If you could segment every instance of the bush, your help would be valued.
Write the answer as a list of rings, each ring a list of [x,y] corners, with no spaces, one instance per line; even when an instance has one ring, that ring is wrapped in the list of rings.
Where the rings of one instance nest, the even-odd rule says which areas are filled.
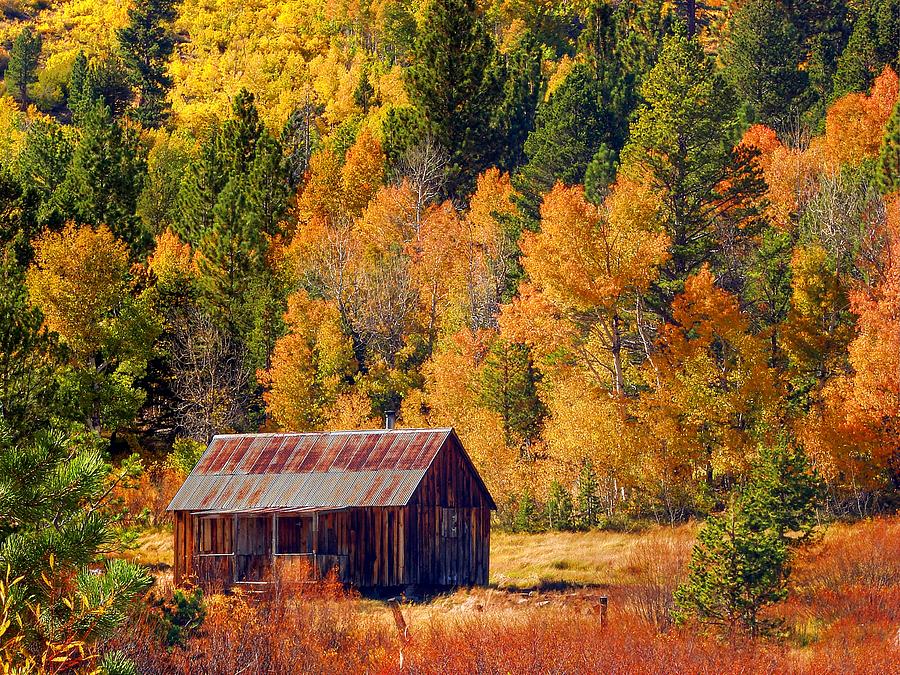
[[[190,473],[199,461],[206,447],[204,444],[189,438],[179,438],[174,441],[172,452],[167,459],[167,465],[174,470],[186,476]]]
[[[185,646],[187,638],[202,626],[206,615],[206,609],[204,604],[203,593],[200,588],[195,588],[190,594],[181,589],[176,589],[171,600],[160,599],[153,603],[158,610],[164,634],[163,639],[164,644],[168,646]]]

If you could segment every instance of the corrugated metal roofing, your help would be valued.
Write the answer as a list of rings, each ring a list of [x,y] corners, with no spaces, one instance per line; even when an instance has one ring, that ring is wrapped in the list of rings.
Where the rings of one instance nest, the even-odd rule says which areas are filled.
[[[378,430],[291,434],[220,435],[213,438],[200,460],[169,505],[167,509],[210,513],[325,510],[371,506],[403,506],[408,503],[438,452],[452,433],[451,429],[387,429]]]

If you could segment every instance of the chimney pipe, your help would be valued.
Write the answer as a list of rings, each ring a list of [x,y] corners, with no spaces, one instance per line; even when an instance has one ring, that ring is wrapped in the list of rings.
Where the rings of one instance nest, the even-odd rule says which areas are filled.
[[[394,429],[396,421],[396,417],[397,413],[393,410],[386,410],[385,413],[385,429],[390,430]]]

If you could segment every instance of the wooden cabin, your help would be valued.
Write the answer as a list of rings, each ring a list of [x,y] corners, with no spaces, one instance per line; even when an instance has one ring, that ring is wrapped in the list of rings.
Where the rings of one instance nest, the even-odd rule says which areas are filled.
[[[489,577],[490,512],[497,507],[453,429],[386,429],[321,433],[216,435],[168,507],[174,517],[174,572],[176,584],[193,578],[202,585],[264,583],[294,567],[323,575],[335,569],[343,582],[361,588],[382,587],[484,585]]]

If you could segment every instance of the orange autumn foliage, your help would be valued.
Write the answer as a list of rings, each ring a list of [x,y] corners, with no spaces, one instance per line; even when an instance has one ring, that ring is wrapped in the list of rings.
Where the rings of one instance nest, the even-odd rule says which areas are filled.
[[[836,101],[827,112],[825,141],[830,157],[839,163],[857,164],[864,159],[877,156],[879,151],[884,132],[884,128],[897,101],[900,84],[897,74],[890,66],[886,66],[881,75],[875,80],[869,94],[857,92],[848,94]]]
[[[87,353],[94,349],[105,334],[105,325],[110,309],[118,305],[128,289],[129,257],[126,245],[117,239],[107,227],[79,226],[71,223],[59,232],[48,231],[36,240],[34,262],[28,271],[26,281],[32,301],[43,313],[46,326],[57,333],[77,353]]]
[[[339,313],[332,303],[312,299],[302,291],[288,297],[288,310],[285,316],[288,333],[276,342],[269,369],[259,371],[257,375],[260,383],[266,390],[263,395],[269,413],[281,428],[293,431],[301,431],[321,428],[326,420],[327,408],[333,405],[346,387],[346,381],[356,370],[351,341],[342,331]]]
[[[188,281],[197,277],[199,271],[190,245],[181,241],[179,237],[168,227],[164,232],[157,236],[154,250],[148,261],[148,266],[150,270],[156,277],[159,284],[165,285],[176,284],[183,281]]]
[[[622,356],[622,335],[630,321],[628,314],[635,297],[647,289],[656,276],[658,268],[668,257],[669,238],[658,226],[659,202],[652,192],[633,182],[624,180],[616,185],[604,204],[597,206],[587,201],[583,186],[567,187],[559,183],[545,197],[541,207],[541,228],[539,232],[524,234],[521,246],[523,252],[522,263],[533,284],[520,290],[520,296],[504,312],[503,329],[535,346],[541,345],[545,354],[556,347],[547,338],[572,337],[565,346],[598,381],[608,380],[611,390],[624,394],[626,364]]]
[[[741,311],[736,297],[717,287],[712,274],[705,265],[698,273],[687,279],[684,292],[673,301],[671,322],[661,327],[657,341],[658,353],[646,371],[648,383],[654,388],[645,398],[647,427],[659,436],[657,443],[662,452],[677,447],[676,455],[694,471],[729,472],[743,470],[753,447],[751,432],[754,423],[766,419],[777,399],[776,386],[767,362],[767,353],[764,339],[749,332],[749,320]]]
[[[741,140],[741,145],[757,150],[759,154],[756,161],[763,174],[768,187],[767,196],[768,202],[766,213],[773,223],[786,230],[791,229],[794,216],[816,193],[821,177],[836,170],[835,163],[828,158],[825,145],[817,138],[807,148],[791,148],[783,144],[773,129],[762,125],[752,125]]]
[[[879,278],[872,286],[861,288],[853,292],[850,298],[852,311],[857,315],[857,333],[848,348],[852,373],[831,382],[826,391],[826,408],[822,415],[834,419],[836,424],[821,429],[826,440],[818,445],[830,450],[829,464],[837,470],[850,474],[876,474],[892,465],[900,453],[900,197],[889,201],[885,232],[886,241]],[[843,445],[850,438],[857,442],[849,452]]]

